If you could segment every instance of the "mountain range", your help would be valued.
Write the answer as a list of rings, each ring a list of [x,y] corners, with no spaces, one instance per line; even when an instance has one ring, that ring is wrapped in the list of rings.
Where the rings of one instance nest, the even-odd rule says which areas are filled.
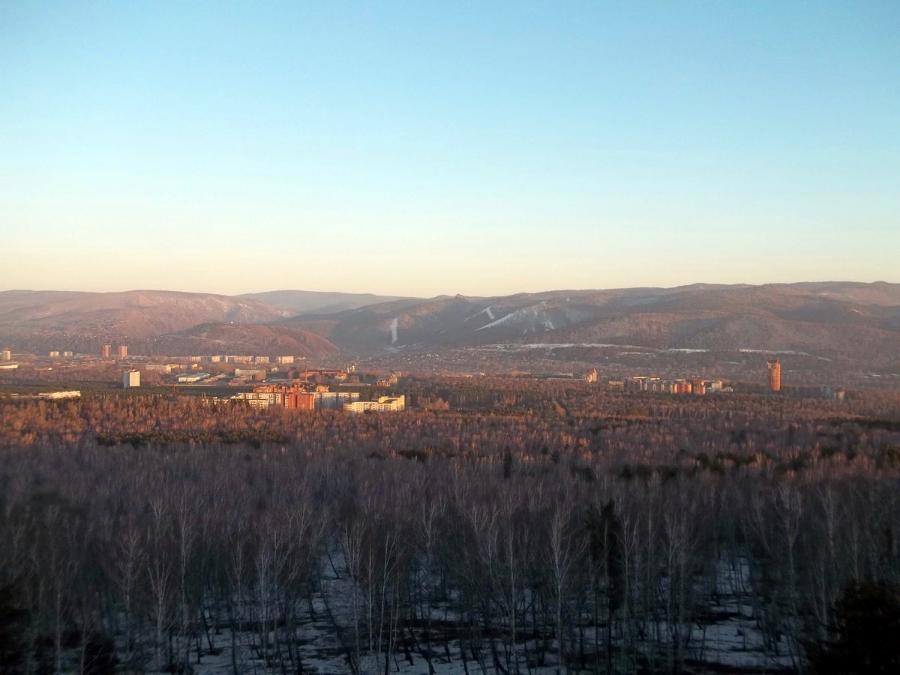
[[[688,350],[754,350],[804,353],[877,367],[900,366],[900,284],[839,282],[758,285],[694,285],[670,288],[553,291],[490,297],[440,296],[431,299],[286,290],[237,296],[161,291],[106,293],[43,291],[0,291],[0,342],[25,350],[70,349],[92,353],[104,342],[128,341],[135,353],[181,354],[228,353],[290,353],[312,357],[338,353],[358,355],[396,351],[435,350],[495,344],[630,344],[659,349]]]

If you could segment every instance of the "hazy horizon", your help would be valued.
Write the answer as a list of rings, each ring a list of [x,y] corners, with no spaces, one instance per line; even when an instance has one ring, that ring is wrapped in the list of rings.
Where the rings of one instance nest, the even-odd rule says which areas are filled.
[[[303,5],[278,2],[254,5],[4,3],[0,8],[0,231],[6,263],[0,270],[0,288],[167,288],[234,294],[262,289],[309,288],[427,297],[439,294],[493,295],[561,288],[610,288],[708,283],[759,283],[841,278],[900,281],[900,89],[895,85],[900,62],[898,3],[569,5],[540,4],[457,7]]]
[[[536,290],[514,290],[502,293],[468,294],[451,291],[445,291],[427,295],[410,294],[402,297],[417,299],[461,295],[471,297],[499,297],[521,294],[565,292],[613,291],[626,289],[655,288],[670,290],[694,286],[721,286],[725,287],[748,286],[754,287],[811,284],[888,284],[892,285],[900,283],[881,279],[868,281],[848,279],[819,279],[821,280],[773,281],[756,283],[742,282],[727,283],[698,281],[665,286],[644,284],[629,286],[585,287],[577,288],[573,287],[553,286]],[[401,297],[400,294],[385,292],[378,290],[351,290],[317,289],[293,287],[277,288],[264,288],[230,292],[221,292],[205,289],[191,289],[156,287],[136,288],[120,288],[107,290],[80,288],[51,288],[0,288],[0,293],[21,292],[110,293],[164,292],[194,294],[205,294],[229,296],[233,297],[285,292],[358,295],[389,296]]]

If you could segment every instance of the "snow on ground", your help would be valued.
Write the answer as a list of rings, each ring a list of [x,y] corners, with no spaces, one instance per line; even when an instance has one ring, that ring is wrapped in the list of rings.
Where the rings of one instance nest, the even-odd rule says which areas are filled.
[[[635,345],[603,343],[526,343],[520,344],[508,343],[506,344],[498,344],[486,345],[483,349],[503,351],[511,351],[537,349],[562,349],[585,348],[608,349],[639,349],[654,352],[658,350],[652,348]]]
[[[466,317],[464,320],[466,322],[483,314],[485,314],[488,318],[491,321],[495,320],[495,316],[490,305],[477,312]]]
[[[787,350],[770,350],[746,348],[740,348],[736,351],[743,353],[771,354],[773,355],[782,354],[800,356],[816,356],[805,351]]]
[[[760,629],[760,621],[753,603],[753,589],[749,559],[741,558],[732,562],[722,558],[717,565],[715,596],[710,600],[707,608],[712,618],[711,622],[703,626],[693,625],[691,631],[691,640],[695,646],[695,656],[697,660],[709,665],[729,668],[787,670],[795,666],[791,646],[783,635],[773,644]]]
[[[542,329],[547,330],[554,330],[554,325],[548,316],[543,304],[541,304],[520,308],[477,329],[479,331],[492,328],[503,324],[509,321],[526,322],[525,327],[525,331]]]
[[[807,352],[794,350],[768,350],[760,349],[740,348],[737,352],[745,353],[749,353],[773,355],[781,355],[804,356],[831,363],[832,359]]]
[[[681,626],[679,632],[688,637],[685,655],[695,673],[769,673],[788,672],[797,666],[791,655],[797,651],[783,638],[764,634],[748,558],[728,559],[724,557],[718,562],[715,589],[703,590],[702,624],[692,621]],[[347,573],[346,564],[339,550],[333,550],[323,558],[321,584],[310,606],[304,605],[299,612],[299,625],[295,638],[304,673],[322,675],[344,675],[351,672],[346,652],[354,650],[355,636],[353,614],[354,586]],[[265,663],[259,656],[259,632],[242,631],[233,636],[227,624],[220,623],[212,633],[214,649],[203,653],[198,661],[195,650],[190,654],[194,675],[225,675],[236,671],[250,675],[265,675],[283,672],[276,662]],[[453,675],[468,672],[472,675],[501,675],[492,662],[490,647],[483,641],[480,656],[467,653],[464,659],[459,639],[440,640],[436,631],[431,661],[435,675]],[[398,675],[415,675],[429,673],[424,652],[407,646],[396,649],[389,657],[389,672]],[[521,671],[537,675],[556,673],[555,654],[552,644],[546,654],[547,662],[540,666],[527,663],[527,654],[535,656],[541,647],[533,640],[517,643],[515,650]],[[384,652],[366,653],[365,627],[361,626],[361,673],[373,675],[386,672]],[[459,625],[464,619],[453,611],[448,603],[434,603],[428,612],[437,625]],[[658,664],[666,661],[667,653],[657,650],[652,638],[637,645],[637,651]],[[674,629],[663,620],[641,624],[646,635],[669,635]],[[613,638],[620,656],[628,653],[621,633]],[[257,615],[257,609],[250,601],[244,604],[244,614],[249,619]],[[585,643],[593,644],[595,629],[583,626]],[[504,654],[503,641],[497,641],[497,651]]]
[[[519,310],[505,315],[499,319],[494,320],[487,324],[475,330],[480,331],[494,327],[500,325],[509,320],[515,317]]]

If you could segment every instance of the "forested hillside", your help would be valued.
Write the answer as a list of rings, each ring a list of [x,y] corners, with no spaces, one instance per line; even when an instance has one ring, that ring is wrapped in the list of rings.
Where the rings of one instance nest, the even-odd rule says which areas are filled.
[[[420,409],[396,414],[254,412],[240,405],[211,405],[202,399],[101,395],[73,402],[2,402],[0,554],[6,672],[78,671],[111,672],[113,661],[129,672],[193,669],[197,672],[557,672],[797,672],[819,654],[831,654],[830,631],[842,595],[853,583],[878,582],[875,602],[889,602],[900,579],[900,419],[895,395],[870,393],[841,403],[746,396],[699,399],[613,396],[572,381],[524,387],[517,380],[422,380],[401,383]]]

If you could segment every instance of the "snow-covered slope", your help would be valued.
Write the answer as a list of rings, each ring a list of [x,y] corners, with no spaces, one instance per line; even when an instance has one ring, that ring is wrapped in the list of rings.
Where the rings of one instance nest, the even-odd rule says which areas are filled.
[[[422,349],[511,342],[607,343],[637,344],[660,349],[734,349],[791,350],[884,359],[900,352],[900,284],[882,284],[836,283],[753,286],[694,285],[670,289],[642,288],[601,291],[563,291],[495,297],[442,296],[424,301],[406,300],[377,304],[316,319],[328,328],[324,335],[342,348],[359,351],[391,349]]]

